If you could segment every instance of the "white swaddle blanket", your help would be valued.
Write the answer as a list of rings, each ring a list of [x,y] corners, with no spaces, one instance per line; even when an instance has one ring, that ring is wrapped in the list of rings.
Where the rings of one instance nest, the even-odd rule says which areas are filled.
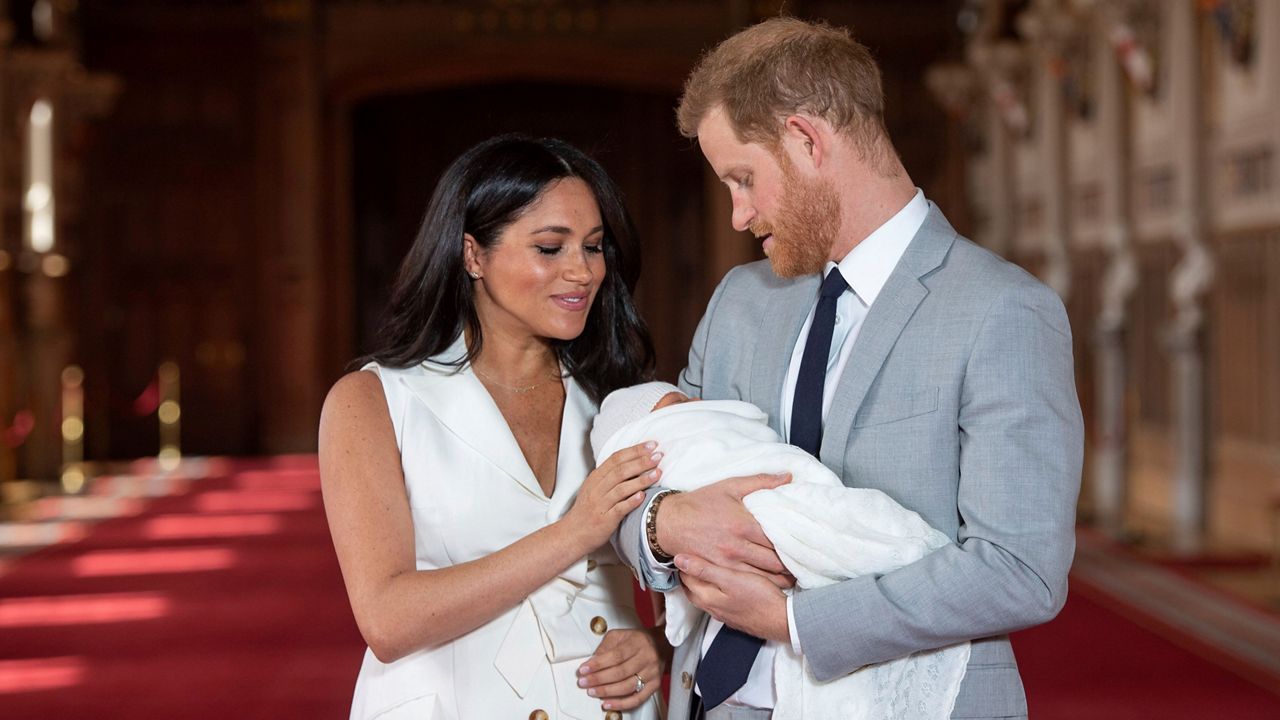
[[[826,466],[803,450],[783,443],[767,423],[767,415],[750,403],[724,400],[683,403],[649,413],[615,431],[595,453],[599,463],[617,450],[647,441],[656,441],[661,452],[662,486],[688,492],[725,478],[763,473],[791,472],[792,482],[779,488],[754,492],[743,500],[802,589],[820,587],[853,577],[887,572],[912,563],[950,540],[879,490],[846,488]],[[966,642],[862,668],[826,683],[818,682],[788,642],[776,654],[774,676],[777,701],[773,719],[844,720],[905,718],[943,720],[950,717],[971,650]],[[686,641],[702,614],[686,597],[682,587],[666,594],[666,635],[674,647]]]

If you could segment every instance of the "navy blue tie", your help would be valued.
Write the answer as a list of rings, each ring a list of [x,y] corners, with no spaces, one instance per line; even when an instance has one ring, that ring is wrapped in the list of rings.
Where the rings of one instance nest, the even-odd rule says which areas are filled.
[[[822,398],[834,325],[837,300],[848,286],[838,269],[834,268],[824,281],[802,358],[793,403],[790,437],[791,443],[818,457],[821,440]],[[699,667],[698,686],[705,709],[709,710],[719,705],[740,689],[747,679],[763,640],[725,625],[713,640]]]
[[[818,458],[822,437],[822,415],[824,390],[836,315],[837,300],[849,286],[837,268],[832,269],[824,281],[802,357],[793,400],[789,442]]]

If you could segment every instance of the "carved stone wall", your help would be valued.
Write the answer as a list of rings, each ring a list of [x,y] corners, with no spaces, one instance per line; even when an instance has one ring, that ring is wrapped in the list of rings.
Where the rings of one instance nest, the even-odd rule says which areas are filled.
[[[1264,511],[1280,469],[1280,186],[1277,175],[1280,140],[1280,3],[1243,0],[1205,4],[1189,0],[1037,0],[1027,3],[989,0],[971,5],[982,17],[970,34],[967,60],[993,91],[974,95],[987,113],[1027,117],[1027,132],[1006,135],[1014,162],[998,164],[989,144],[980,145],[974,161],[997,176],[990,185],[1013,182],[1012,203],[983,194],[979,207],[986,227],[1016,227],[1008,255],[1048,281],[1053,275],[1052,207],[1069,209],[1071,284],[1068,307],[1075,335],[1079,390],[1089,424],[1086,497],[1104,528],[1122,535],[1127,518],[1148,530],[1155,526],[1174,551],[1195,552],[1230,544],[1265,547],[1271,542]],[[1067,178],[1060,190],[1041,181],[1053,168],[1052,127],[1066,121]],[[1054,18],[1066,18],[1045,63],[1045,28]],[[1019,41],[994,31],[1012,19],[1024,31]],[[1055,80],[1055,92],[1033,93],[1049,76]]]

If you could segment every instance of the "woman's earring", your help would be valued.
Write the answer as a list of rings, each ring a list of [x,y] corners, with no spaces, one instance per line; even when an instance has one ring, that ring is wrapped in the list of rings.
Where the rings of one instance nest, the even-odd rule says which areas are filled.
[[[478,280],[480,277],[479,273],[474,271],[471,271],[467,274],[474,280]]]

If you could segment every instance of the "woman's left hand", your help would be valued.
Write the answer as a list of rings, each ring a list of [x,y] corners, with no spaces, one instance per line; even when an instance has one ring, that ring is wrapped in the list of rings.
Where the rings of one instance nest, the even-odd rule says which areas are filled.
[[[663,661],[653,634],[645,629],[609,630],[595,652],[579,669],[579,684],[593,697],[600,699],[604,710],[628,710],[638,707],[659,689],[663,671]],[[642,687],[637,691],[638,679],[642,681]]]

